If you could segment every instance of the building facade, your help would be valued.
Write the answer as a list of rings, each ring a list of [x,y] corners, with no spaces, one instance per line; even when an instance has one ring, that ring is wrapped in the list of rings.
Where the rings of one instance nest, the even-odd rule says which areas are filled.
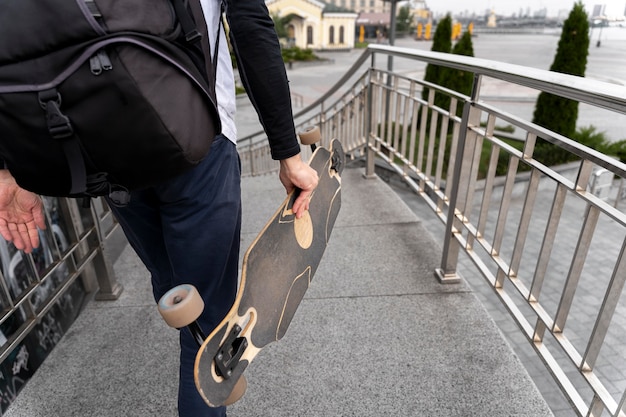
[[[266,4],[271,16],[288,17],[287,30],[289,43],[298,47],[319,50],[333,50],[352,49],[355,44],[356,21],[358,14],[325,2],[314,0],[267,0]]]
[[[361,13],[380,13],[389,12],[390,8],[388,1],[378,0],[330,0],[326,2],[335,6],[343,8],[348,9]]]

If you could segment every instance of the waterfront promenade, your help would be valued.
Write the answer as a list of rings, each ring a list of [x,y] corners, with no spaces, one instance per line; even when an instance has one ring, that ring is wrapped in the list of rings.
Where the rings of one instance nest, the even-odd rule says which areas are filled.
[[[146,330],[140,327],[133,327],[137,325],[127,323],[122,319],[127,315],[120,311],[116,317],[114,313],[116,310],[113,303],[99,303],[95,307],[103,309],[97,313],[107,312],[103,320],[113,320],[123,327],[121,334],[107,330],[104,338],[100,337],[89,342],[91,345],[87,345],[85,353],[92,349],[96,349],[103,344],[111,350],[116,363],[119,359],[120,363],[108,370],[107,365],[113,362],[105,362],[105,366],[99,364],[100,368],[94,366],[91,367],[83,366],[80,371],[86,374],[87,380],[76,376],[78,373],[73,374],[64,372],[69,371],[61,366],[58,361],[65,358],[59,353],[61,359],[57,359],[57,365],[50,361],[53,371],[56,371],[56,375],[59,376],[59,380],[42,381],[45,383],[39,387],[44,391],[49,390],[48,396],[42,398],[32,397],[37,388],[31,388],[23,399],[18,399],[18,403],[16,403],[16,409],[27,412],[26,414],[20,414],[17,410],[16,413],[7,415],[37,415],[39,414],[31,414],[32,409],[27,406],[29,395],[31,399],[36,398],[45,404],[51,401],[56,404],[54,397],[59,395],[67,401],[67,397],[63,397],[63,388],[68,388],[67,386],[59,382],[62,380],[69,380],[75,385],[69,387],[69,391],[74,392],[74,397],[68,399],[80,401],[81,408],[80,411],[75,411],[76,414],[73,414],[71,409],[59,409],[58,414],[45,414],[45,415],[91,415],[85,412],[85,407],[89,410],[89,407],[101,406],[107,402],[103,399],[101,403],[100,400],[93,400],[93,395],[90,394],[102,395],[104,397],[114,395],[113,401],[120,402],[120,407],[132,408],[134,405],[132,397],[127,399],[123,397],[125,391],[117,391],[109,387],[119,381],[119,374],[122,368],[121,375],[126,378],[128,384],[139,386],[143,382],[145,377],[150,378],[155,371],[149,367],[144,371],[135,376],[133,373],[135,371],[131,365],[142,360],[154,367],[163,366],[162,360],[167,361],[168,359],[165,351],[172,347],[171,342],[163,342],[160,334],[150,340],[156,340],[160,350],[158,352],[134,352],[127,360],[120,360],[120,357],[127,353],[125,349],[129,348],[120,346],[119,351],[112,348],[116,343],[107,342],[107,340],[122,338],[145,337],[152,334],[148,332],[156,331],[158,333],[167,332],[167,329],[163,330],[158,323],[153,320],[157,320],[149,314],[149,300],[145,300],[145,305],[141,303],[138,304],[129,303],[129,298],[123,298],[128,305],[122,304],[122,307],[129,307],[123,311],[126,313],[137,311],[141,320],[144,320],[147,323]],[[467,408],[469,405],[474,406],[473,402],[466,402],[464,398],[469,398],[469,395],[474,395],[473,401],[475,402],[489,402],[493,400],[491,393],[487,399],[481,395],[485,395],[485,391],[493,389],[490,386],[479,387],[479,390],[468,392],[466,394],[468,397],[462,397],[459,406],[461,408],[448,409],[447,407],[442,408],[442,404],[459,401],[458,394],[459,385],[465,385],[469,388],[475,380],[467,379],[469,376],[453,373],[447,377],[437,374],[436,377],[441,377],[443,380],[433,379],[432,369],[449,372],[453,367],[445,358],[438,357],[436,351],[425,350],[425,354],[436,355],[428,358],[428,360],[437,359],[439,364],[446,364],[443,368],[431,368],[432,363],[422,363],[419,369],[411,374],[411,378],[402,381],[408,381],[409,386],[406,387],[391,386],[391,387],[380,387],[376,384],[373,385],[364,378],[369,375],[358,373],[351,376],[349,373],[340,377],[342,378],[330,388],[335,388],[338,397],[330,396],[334,400],[331,404],[339,404],[338,396],[350,394],[350,399],[346,400],[346,408],[341,409],[336,415],[377,415],[381,413],[372,413],[381,409],[372,409],[371,396],[377,399],[383,398],[385,406],[393,402],[396,404],[397,408],[393,409],[392,415],[437,415],[424,410],[436,410],[449,411],[447,414],[440,415],[483,415],[481,412],[485,413],[484,415],[509,415],[514,412],[509,408],[508,413],[498,414],[484,409],[478,409]],[[359,51],[346,52],[349,53],[325,54],[335,60],[334,63],[323,67],[315,67],[311,70],[304,67],[297,67],[289,71],[293,92],[302,98],[304,104],[312,101],[322,93],[333,83],[333,77],[337,80],[344,72],[351,59],[359,55]],[[420,248],[415,247],[411,255],[401,261],[408,262],[410,266],[412,262],[419,262],[424,268],[433,268],[438,265],[438,255],[434,253],[429,258],[434,263],[430,265],[421,256],[416,259],[414,253],[430,253],[429,248],[437,246],[442,238],[442,234],[437,230],[437,221],[427,209],[419,207],[419,204],[413,205],[412,203],[418,199],[410,195],[401,194],[406,191],[399,188],[397,190],[407,202],[409,202],[414,212],[418,213],[416,219],[399,222],[404,226],[408,224],[419,223],[419,229],[417,233],[427,235],[424,229],[432,230],[434,239],[429,242],[420,242]],[[312,310],[315,311],[317,307],[328,307],[334,319],[341,315],[337,309],[340,303],[351,304],[356,303],[352,307],[356,307],[358,300],[365,301],[370,298],[375,302],[384,300],[378,297],[386,297],[380,294],[372,294],[367,292],[363,294],[350,295],[340,291],[338,295],[324,294],[320,298],[313,293],[311,301],[307,300],[303,306],[306,306],[308,302]],[[380,265],[387,265],[388,258],[385,257],[386,253],[381,250],[384,248],[380,245],[378,253],[381,256],[377,257],[375,255],[373,261],[377,261],[377,263],[372,265],[364,263],[360,257],[357,260],[354,256],[348,256],[347,260],[352,262],[341,268],[367,275],[363,284],[373,285],[379,282],[373,279],[371,273],[382,281],[381,274],[386,282],[388,276],[396,276],[397,274],[392,271],[387,270],[387,267],[382,267]],[[280,412],[260,413],[255,405],[258,404],[258,401],[265,401],[266,406],[277,398],[273,395],[291,395],[291,391],[284,391],[284,387],[279,386],[283,382],[277,379],[275,385],[270,386],[270,392],[260,391],[258,397],[251,397],[257,401],[249,404],[254,404],[255,408],[246,408],[242,402],[241,408],[234,407],[232,415],[281,415]],[[504,93],[496,96],[493,99],[502,103],[512,103],[512,107],[516,109],[528,108],[531,109],[534,105],[532,94],[524,91],[506,91],[505,93],[498,90],[497,86],[495,86],[493,92]],[[411,318],[421,317],[424,311],[416,311],[401,302],[382,303],[378,307],[386,308],[385,317],[394,320],[394,324],[405,323],[401,320],[406,317],[407,312]],[[447,395],[442,399],[441,397],[435,397],[434,394],[424,406],[432,408],[421,408],[421,406],[415,406],[415,401],[421,401],[421,400],[409,400],[408,403],[402,401],[400,397],[406,396],[407,392],[404,388],[411,391],[411,395],[421,398],[431,392],[427,386],[411,386],[416,383],[426,383],[429,381],[434,385],[429,388],[438,387],[440,390],[448,390]],[[486,289],[487,294],[483,294],[480,286],[475,287],[471,284],[463,290],[454,290],[449,293],[450,290],[443,287],[447,297],[452,305],[452,301],[463,303],[467,301],[464,298],[452,299],[451,294],[459,293],[458,295],[472,293],[481,299],[488,310],[492,311],[488,293],[492,290],[488,288]],[[123,414],[115,414],[114,409],[111,409],[111,414],[104,413],[104,415],[168,415],[168,408],[162,408],[164,402],[170,399],[164,394],[163,398],[155,399],[151,397],[144,398],[144,402],[148,402],[152,408],[144,409],[144,414],[134,414],[126,412]],[[319,366],[319,363],[314,360],[325,359],[320,357],[317,351],[307,352],[307,356],[315,361],[307,363],[307,367],[294,371],[294,375],[302,379],[302,385],[298,382],[297,387],[308,387],[306,384],[315,384],[319,379],[311,380],[308,374],[311,371],[309,369]],[[370,207],[372,211],[379,210],[386,205],[370,198],[371,188],[361,188],[361,181],[356,181],[355,184],[359,184],[353,188],[358,189],[364,195],[360,197],[367,197],[367,200],[361,200],[353,196],[347,201],[353,201],[352,204],[361,205],[364,207]],[[303,359],[289,350],[298,348],[298,344],[284,344],[286,351],[279,350],[280,354],[275,360],[268,360],[268,365],[271,369],[274,365],[281,365],[280,361],[283,357],[290,357],[289,365],[291,367],[298,360]],[[258,130],[258,126],[255,126],[255,117],[251,109],[246,110],[244,105],[240,114],[241,121],[241,134],[246,135],[246,129],[249,129],[248,133]],[[122,269],[122,274],[132,276],[142,269],[136,264],[136,260],[132,260],[132,254],[130,255],[125,251],[116,268],[130,268],[130,269]],[[379,229],[389,229],[392,233],[399,233],[392,224],[364,222],[359,225],[349,223],[341,226],[354,232],[361,228],[368,227],[375,231],[380,231]],[[350,345],[350,343],[355,340],[352,337],[346,337],[339,343],[340,346],[323,346],[315,345],[318,348],[328,348],[322,352],[336,353],[338,356],[335,359],[341,359]],[[422,339],[428,336],[420,330],[416,335],[413,328],[404,328],[400,330],[400,334],[409,333],[408,345],[423,348],[424,341]],[[436,291],[429,293],[418,290],[416,295],[412,292],[403,295],[410,298],[419,295],[420,297],[411,301],[426,303],[424,309],[433,308],[426,299],[430,296],[435,301],[440,300]],[[291,415],[335,415],[326,409],[314,409],[314,412],[310,413],[303,412],[305,408],[294,409],[287,407]],[[509,336],[515,336],[516,329],[507,328],[506,317],[502,317],[497,309],[495,314],[498,318],[498,324],[501,325],[500,330]],[[462,306],[455,305],[454,308],[445,311],[445,320],[437,323],[434,318],[433,324],[446,326],[450,325],[450,319],[453,323],[456,318],[454,310]],[[89,331],[89,325],[91,322],[88,321],[87,327],[80,325],[70,332],[71,337],[74,337],[73,341],[82,340],[85,337],[85,331]],[[312,403],[317,404],[317,402],[311,401],[309,398],[302,399],[303,402],[298,402],[302,398],[298,395],[296,399],[282,400],[281,406],[284,406],[286,401],[293,403],[294,407],[299,405],[303,407]],[[384,288],[386,291],[391,291],[393,297],[398,297],[397,291],[402,291],[404,285],[403,282],[390,282],[392,286]],[[267,191],[262,184],[254,181],[263,181],[262,179],[244,179],[244,189],[246,186],[245,184],[253,184],[254,189],[259,188],[262,194]],[[452,341],[461,345],[460,348],[468,355],[474,355],[475,353],[472,347],[464,346],[465,340],[463,339]],[[361,409],[349,404],[359,401],[359,397],[367,397],[364,404],[369,408],[361,413]],[[385,242],[384,234],[372,234],[364,239],[374,240],[381,240],[381,242]],[[398,337],[395,333],[386,333],[377,327],[372,330],[392,339]],[[365,312],[361,311],[367,319],[374,319],[379,313],[374,314],[372,309],[366,309]],[[499,53],[501,55],[523,55],[521,51],[515,54],[515,50],[502,50]],[[425,273],[421,275],[420,282],[423,278],[424,282],[432,282],[432,273]],[[557,411],[559,416],[568,416],[574,414],[566,408]],[[616,132],[617,139],[623,133],[620,126],[611,127],[608,130]],[[85,365],[91,359],[103,360],[96,355],[88,356],[80,364]],[[331,326],[331,331],[336,331],[338,330],[325,320],[319,322],[320,327]],[[369,357],[365,346],[359,351],[367,363]],[[490,366],[500,363],[498,358],[489,357],[489,362],[485,362]],[[551,383],[549,375],[545,381],[542,376],[536,380],[540,384]],[[342,274],[338,273],[332,277],[335,281],[344,279],[345,273]],[[497,390],[492,393],[495,395],[510,397],[510,393],[503,393]],[[401,71],[420,73],[421,69],[406,68]],[[543,415],[543,414],[532,414],[537,410],[525,409],[526,413],[522,415]],[[130,297],[132,299],[136,296],[127,288],[127,292],[123,297]],[[310,328],[309,324],[296,332],[309,332]],[[355,206],[348,206],[347,203],[343,210],[355,211]],[[500,349],[502,346],[483,346],[484,349]],[[139,389],[140,394],[149,394],[144,386]],[[392,306],[401,308],[399,312],[391,312]],[[474,323],[480,327],[486,324],[480,320]],[[147,291],[143,287],[139,288],[140,295]],[[138,276],[138,281],[145,281],[145,276]],[[350,234],[357,240],[361,238],[355,233]],[[397,68],[402,68],[402,62],[396,62]],[[238,410],[246,411],[246,414],[236,414]],[[518,346],[514,340],[512,343],[517,352]],[[359,249],[359,246],[349,242],[353,248]],[[414,325],[419,325],[420,321],[410,321]],[[424,369],[431,369],[431,372],[423,374]],[[315,312],[303,313],[304,315],[312,314],[317,317]],[[530,360],[532,360],[532,351],[528,345],[526,348],[531,351]],[[48,377],[55,375],[55,372],[46,374]],[[491,337],[492,334],[482,335],[482,337]],[[390,389],[392,392],[395,390],[398,393],[390,395]],[[427,43],[416,43],[425,47]],[[603,42],[603,47],[606,47],[609,43]],[[599,123],[592,123],[602,129]],[[386,193],[384,196],[386,200],[390,197]],[[516,397],[512,399],[515,403],[519,399]],[[282,349],[278,346],[283,346],[283,343],[279,344],[276,349]],[[602,120],[597,118],[592,120],[602,122]],[[462,367],[464,362],[460,362],[457,364]],[[552,55],[549,55],[547,58],[550,62]],[[319,394],[324,395],[324,393],[328,394],[327,390]],[[357,268],[355,265],[358,265],[358,271],[350,268]],[[349,387],[342,385],[343,383],[348,383]],[[265,395],[269,395],[269,399],[265,400]],[[475,48],[477,48],[478,41],[475,41]],[[274,192],[279,193],[279,189],[274,189]],[[518,354],[522,359],[525,360],[523,355]],[[372,385],[378,389],[371,390]],[[450,330],[454,328],[454,326],[445,329]],[[260,368],[264,372],[267,372],[265,368]],[[106,388],[102,391],[102,383]],[[385,398],[390,398],[390,401],[386,402]],[[394,314],[402,313],[401,317]],[[487,58],[486,56],[481,56],[477,53],[477,56]],[[346,185],[349,185],[350,180],[347,180]],[[344,286],[350,285],[344,281]],[[470,307],[473,309],[474,305],[472,302]],[[18,407],[19,404],[22,404],[23,408]],[[527,56],[526,59],[532,58],[532,56]],[[360,310],[355,308],[354,313]],[[321,302],[327,300],[328,304]],[[265,181],[272,178],[266,177]],[[375,345],[380,348],[380,343]],[[615,82],[618,78],[612,78]],[[337,304],[332,302],[334,298]],[[107,314],[113,314],[115,318]],[[384,371],[376,371],[384,374]],[[520,381],[524,381],[523,375]],[[82,388],[86,384],[88,388]],[[133,386],[132,390],[138,390]],[[438,401],[433,405],[432,401]],[[453,356],[452,359],[456,360],[457,358]],[[546,58],[545,54],[540,56]],[[65,353],[72,354],[66,350]],[[407,39],[402,42],[409,42]],[[360,277],[360,274],[356,274],[357,277]],[[131,401],[130,404],[124,401]],[[256,199],[258,196],[252,195]],[[422,248],[422,243],[426,249]],[[389,343],[391,347],[394,343]],[[101,411],[98,415],[103,415]],[[380,260],[385,259],[384,263]],[[373,309],[374,305],[369,306]],[[143,311],[145,309],[146,311],[145,315]],[[159,371],[156,373],[163,374]],[[379,63],[383,65],[387,63]],[[451,387],[453,391],[449,391]],[[556,40],[553,42],[556,45]],[[530,65],[530,62],[525,64]],[[336,262],[339,265],[344,265]],[[400,45],[400,46],[407,46],[407,45]],[[528,118],[529,116],[522,116]],[[97,378],[104,378],[103,380]],[[470,337],[471,342],[473,339]],[[267,408],[261,410],[267,410]]]

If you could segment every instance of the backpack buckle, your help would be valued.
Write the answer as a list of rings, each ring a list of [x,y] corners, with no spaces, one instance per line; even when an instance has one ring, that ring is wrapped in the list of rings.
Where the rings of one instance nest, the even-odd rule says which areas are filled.
[[[187,33],[185,33],[185,41],[188,43],[192,44],[198,41],[202,38],[202,36],[200,32],[195,29]]]
[[[48,130],[54,139],[63,139],[74,135],[74,131],[70,119],[65,115],[62,112],[60,108],[61,102],[61,96],[56,90],[39,92],[39,100],[42,107],[45,111]]]

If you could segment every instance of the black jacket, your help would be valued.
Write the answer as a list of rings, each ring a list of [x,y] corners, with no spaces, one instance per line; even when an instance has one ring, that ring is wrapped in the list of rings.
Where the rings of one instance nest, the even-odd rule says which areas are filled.
[[[290,94],[287,76],[273,22],[263,0],[226,0],[226,14],[230,29],[231,43],[234,49],[242,82],[248,93],[270,142],[272,159],[285,159],[299,153],[300,149],[296,136],[293,120]]]

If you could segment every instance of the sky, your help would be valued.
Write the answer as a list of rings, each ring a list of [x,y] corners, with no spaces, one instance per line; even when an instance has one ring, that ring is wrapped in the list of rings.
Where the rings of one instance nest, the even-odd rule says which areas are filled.
[[[531,11],[547,8],[548,16],[557,16],[558,12],[563,9],[571,11],[576,0],[526,0],[522,2],[510,0],[426,0],[427,5],[435,14],[442,13],[452,12],[456,13],[465,11],[481,13],[489,9],[494,9],[497,14],[506,15],[518,14],[521,9],[525,10],[529,7]],[[587,13],[591,13],[595,5],[600,4],[606,4],[606,16],[623,16],[626,5],[626,0],[582,0]]]

